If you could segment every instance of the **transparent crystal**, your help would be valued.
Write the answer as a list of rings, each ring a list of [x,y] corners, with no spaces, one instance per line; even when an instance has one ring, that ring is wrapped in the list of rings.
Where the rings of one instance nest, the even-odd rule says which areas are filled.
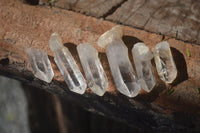
[[[159,43],[153,48],[155,49],[153,49],[155,64],[156,64],[156,68],[159,75],[162,80],[167,83],[172,83],[175,79],[177,75],[177,71],[176,66],[173,59],[170,48],[170,44],[169,46],[168,42],[164,41]]]
[[[108,31],[102,35],[100,37],[98,41],[98,45],[105,48],[110,67],[115,84],[117,89],[123,94],[130,97],[134,97],[137,96],[141,88],[138,80],[134,72],[130,61],[128,55],[128,49],[125,45],[123,41],[121,40],[122,32],[122,28],[118,26],[115,27],[114,27],[109,31]],[[109,40],[105,40],[108,38],[109,38]]]
[[[65,80],[70,90],[77,93],[82,94],[85,92],[87,85],[84,78],[77,65],[68,48],[64,47],[62,43],[61,37],[56,33],[53,33],[49,41],[50,47],[54,54],[54,59]]]
[[[48,57],[45,51],[44,50],[40,50],[32,48],[26,48],[25,50],[29,60],[30,65],[33,71],[34,76],[48,83],[50,83],[54,75],[53,69],[52,68]]]
[[[150,92],[154,87],[156,83],[156,82],[153,71],[151,61],[152,57],[153,59],[153,55],[150,51],[148,46],[147,46],[143,43],[136,43],[133,48],[132,51],[132,53],[136,70],[138,78],[140,82],[141,86],[145,91]]]
[[[101,96],[105,93],[108,86],[108,82],[107,77],[104,71],[100,61],[98,57],[98,52],[92,45],[88,43],[86,43],[78,45],[77,49],[85,75],[87,79],[89,88],[96,94],[100,96]]]

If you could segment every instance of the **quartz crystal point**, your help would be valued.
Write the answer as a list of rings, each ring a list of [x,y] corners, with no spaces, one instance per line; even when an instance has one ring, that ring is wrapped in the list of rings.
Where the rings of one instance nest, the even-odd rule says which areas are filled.
[[[153,58],[153,54],[150,52],[149,47],[144,44],[145,43],[139,43],[135,44],[132,50],[132,54],[133,56],[134,62],[136,69],[138,78],[140,82],[141,86],[145,91],[150,92],[154,87],[156,83],[152,67],[151,60]]]
[[[177,71],[171,52],[170,47],[167,41],[163,41],[163,42],[158,43],[154,48],[153,50],[155,63],[156,64],[156,68],[159,75],[162,80],[167,83],[172,83],[175,79],[177,75]]]
[[[85,92],[87,85],[84,78],[77,65],[68,48],[64,47],[62,43],[61,37],[56,33],[53,33],[49,41],[50,49],[53,51],[54,55],[54,59],[66,82],[70,90],[77,93],[82,94]]]
[[[83,44],[78,45],[77,49],[85,75],[87,79],[89,88],[96,94],[100,96],[102,96],[105,92],[108,86],[108,82],[107,77],[104,71],[100,61],[98,57],[98,52],[91,44],[87,43],[83,43]]]
[[[130,97],[134,97],[137,96],[141,88],[138,80],[136,77],[130,61],[128,55],[128,49],[125,45],[121,38],[123,34],[121,26],[115,26],[110,30],[106,32],[102,35],[100,37],[98,40],[98,45],[106,49],[106,52],[110,67],[115,84],[117,89],[123,94]]]
[[[49,60],[47,55],[45,51],[44,50],[40,50],[31,48],[26,48],[25,50],[27,54],[29,61],[31,67],[33,71],[34,76],[48,83],[50,83],[54,75],[54,73]]]

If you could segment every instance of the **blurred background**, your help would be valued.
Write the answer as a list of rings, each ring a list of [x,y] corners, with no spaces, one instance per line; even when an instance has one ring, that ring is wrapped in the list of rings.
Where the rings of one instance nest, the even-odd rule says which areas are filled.
[[[0,133],[118,133],[127,132],[127,133],[131,132],[138,133],[137,129],[132,128],[122,123],[111,120],[97,114],[94,114],[85,110],[81,107],[61,97],[38,88],[35,88],[22,84],[18,81],[6,77],[0,76]]]

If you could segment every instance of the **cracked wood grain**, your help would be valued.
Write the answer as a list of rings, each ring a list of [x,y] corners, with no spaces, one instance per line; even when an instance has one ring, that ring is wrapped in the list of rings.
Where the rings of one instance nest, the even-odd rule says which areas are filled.
[[[116,24],[73,12],[56,8],[49,8],[37,6],[30,6],[17,1],[14,2],[10,0],[0,0],[0,19],[0,74],[12,77],[32,86],[46,90],[64,97],[82,106],[87,110],[98,113],[107,117],[121,121],[141,129],[142,128],[147,130],[158,131],[166,130],[167,131],[174,131],[183,129],[186,131],[198,131],[199,119],[200,119],[198,113],[200,109],[200,95],[196,92],[195,88],[200,86],[200,46],[187,43],[166,37],[166,39],[170,44],[174,58],[178,71],[178,77],[175,83],[170,86],[165,85],[164,83],[157,78],[157,85],[151,93],[146,93],[142,91],[140,93],[136,98],[129,98],[118,93],[113,82],[107,59],[103,49],[99,48],[96,43],[99,36],[103,33],[108,30]],[[79,95],[69,91],[66,84],[53,59],[53,55],[49,48],[48,41],[52,32],[58,32],[62,37],[64,45],[68,47],[82,71],[80,63],[76,49],[76,45],[86,42],[90,43],[99,51],[102,56],[101,61],[109,80],[109,87],[106,93],[103,97],[99,97],[92,93],[89,88],[84,95]],[[29,67],[24,48],[25,46],[46,50],[51,62],[55,75],[52,82],[48,84],[35,78],[34,77]],[[152,49],[156,43],[162,41],[163,36],[125,26],[123,26],[125,34],[124,33],[123,40],[130,51],[134,43],[142,41]],[[167,92],[172,87],[174,88],[174,92],[169,96]],[[191,57],[187,57],[187,50],[191,52]],[[131,52],[129,52],[130,59],[132,60]],[[155,71],[155,65],[153,65],[154,69]]]
[[[200,10],[200,2],[195,0],[189,1],[191,0],[176,0],[172,1],[168,0],[161,0],[157,1],[153,0],[119,0],[115,1],[113,0],[109,1],[99,0],[101,1],[93,0],[59,0],[54,2],[54,6],[70,10],[91,16],[97,17],[98,18],[102,18],[118,23],[131,26],[148,31],[159,34],[167,35],[183,41],[189,42],[197,44],[200,44],[200,33],[199,35],[200,27],[200,18],[199,14]],[[47,0],[40,0],[40,3],[48,3]]]
[[[82,13],[88,15],[98,17],[98,18],[104,16],[106,17],[107,15],[105,14],[110,14],[110,12],[114,11],[114,8],[116,8],[122,4],[122,3],[126,1],[122,0],[59,0],[54,3],[54,6],[70,10]],[[45,2],[44,0],[40,0],[40,4],[45,3],[47,3],[47,1]]]
[[[129,0],[126,2],[112,14],[110,16],[106,17],[107,20],[111,20],[111,21],[124,24],[142,29],[156,33],[160,33],[164,35],[167,35],[172,37],[176,37],[184,41],[192,42],[198,44],[200,44],[200,37],[199,33],[200,25],[200,14],[199,16],[200,8],[200,2],[198,1],[192,0],[173,0],[175,1],[167,0],[161,0],[157,1],[153,0]]]

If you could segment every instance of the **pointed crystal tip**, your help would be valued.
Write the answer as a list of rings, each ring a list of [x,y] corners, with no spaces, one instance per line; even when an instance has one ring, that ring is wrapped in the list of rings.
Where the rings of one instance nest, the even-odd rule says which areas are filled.
[[[123,35],[123,31],[122,26],[118,25],[114,27],[110,30],[106,32],[99,37],[98,42],[97,42],[100,47],[104,48],[113,41],[116,40],[117,40],[121,39]]]
[[[106,91],[106,90],[108,86],[108,84],[105,85],[107,86],[103,86],[103,87],[98,85],[98,83],[97,85],[93,79],[92,81],[88,82],[88,86],[93,92],[99,96],[103,96]]]
[[[49,45],[51,50],[54,51],[55,51],[63,47],[62,40],[58,33],[56,33],[56,32],[52,34],[49,41]]]
[[[104,71],[100,61],[99,60],[98,56],[98,52],[91,44],[87,43],[82,43],[84,44],[79,44],[77,47],[78,54],[84,71],[85,75],[87,79],[89,88],[96,94],[100,96],[101,96],[105,93],[108,86],[108,82],[107,77]]]
[[[74,88],[70,88],[69,87],[70,91],[80,94],[84,94],[87,87],[87,83],[86,85],[85,81],[81,84],[83,85],[77,86],[72,87]]]
[[[120,92],[125,95],[131,98],[134,97],[136,97],[139,93],[141,89],[141,87],[139,83],[133,82],[129,82],[131,83],[122,83],[124,84],[123,87],[124,88],[118,88],[119,92]]]
[[[54,73],[49,60],[47,55],[45,51],[43,50],[34,49],[30,48],[26,48],[25,50],[29,60],[30,65],[33,71],[34,76],[48,83],[50,83],[53,78],[54,74]]]

